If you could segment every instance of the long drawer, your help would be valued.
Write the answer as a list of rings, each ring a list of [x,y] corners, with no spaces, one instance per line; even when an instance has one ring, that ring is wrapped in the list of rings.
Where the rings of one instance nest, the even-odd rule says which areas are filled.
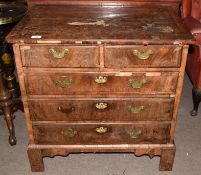
[[[23,64],[23,66],[32,67],[72,67],[76,68],[83,67],[99,67],[99,55],[100,55],[99,51],[99,47],[95,46],[79,46],[59,45],[29,45],[27,46],[21,46],[21,52]]]
[[[125,68],[146,67],[180,67],[181,59],[181,51],[182,47],[178,46],[173,46],[169,45],[163,46],[155,45],[141,46],[137,45],[139,46],[106,46],[105,49],[105,67],[110,68]]]
[[[33,127],[35,144],[41,144],[62,145],[79,145],[102,144],[159,144],[166,144],[169,140],[169,135],[170,125],[165,123],[161,123],[159,124],[99,124],[74,124],[58,125],[60,124],[54,125],[34,125]]]
[[[174,98],[143,98],[121,99],[78,99],[59,99],[50,100],[52,99],[40,100],[29,100],[29,108],[31,119],[34,121],[67,121],[71,122],[88,121],[97,121],[101,122],[106,121],[131,121],[129,122],[136,121],[169,121],[171,120],[174,103]]]
[[[66,73],[46,72],[48,73],[40,72],[34,72],[32,73],[30,72],[26,74],[25,80],[27,89],[27,94],[32,95],[69,95],[67,94],[74,95],[84,95],[88,94],[92,95],[99,94],[107,95],[112,94],[147,94],[175,94],[176,86],[177,86],[178,72],[156,72],[146,73],[138,72],[130,74],[130,76],[119,76],[118,72],[117,74],[106,74],[84,73]]]

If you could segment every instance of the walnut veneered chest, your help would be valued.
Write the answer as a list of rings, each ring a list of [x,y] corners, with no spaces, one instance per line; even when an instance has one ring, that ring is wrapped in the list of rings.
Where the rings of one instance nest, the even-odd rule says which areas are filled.
[[[192,37],[186,30],[181,21],[170,7],[154,6],[123,7],[115,6],[34,6],[27,15],[8,36],[7,40],[13,43],[17,68],[24,105],[30,142],[28,148],[28,153],[32,171],[43,171],[43,165],[42,156],[66,155],[73,152],[131,152],[138,156],[145,155],[152,157],[156,155],[161,157],[160,170],[171,170],[175,154],[174,135],[181,92],[188,48],[188,44],[192,42]]]

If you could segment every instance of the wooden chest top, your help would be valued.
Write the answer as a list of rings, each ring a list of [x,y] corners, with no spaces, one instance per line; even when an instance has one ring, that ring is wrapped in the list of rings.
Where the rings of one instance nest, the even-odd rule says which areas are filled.
[[[9,35],[7,38],[8,41],[14,43],[67,43],[71,44],[73,43],[80,44],[113,43],[130,44],[157,44],[161,43],[166,44],[188,44],[192,42],[192,37],[183,24],[173,9],[169,7],[155,6],[122,7],[114,6],[50,6],[52,5],[44,6],[37,5],[32,7],[26,16]]]
[[[43,5],[50,4],[59,5],[67,5],[65,4],[72,5],[140,5],[144,4],[148,5],[152,4],[169,5],[180,5],[178,4],[182,1],[180,0],[122,0],[124,1],[120,0],[26,0],[28,4],[28,5],[43,4]]]

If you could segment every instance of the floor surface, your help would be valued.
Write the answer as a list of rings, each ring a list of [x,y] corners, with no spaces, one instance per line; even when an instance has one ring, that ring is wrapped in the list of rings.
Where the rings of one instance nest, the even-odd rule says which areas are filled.
[[[30,169],[29,163],[26,151],[26,147],[28,142],[27,132],[23,113],[19,112],[16,114],[15,125],[17,140],[17,146],[10,146],[8,143],[8,133],[5,121],[1,115],[0,118],[0,175],[27,175],[31,174],[46,175],[201,175],[201,105],[199,109],[199,114],[197,118],[192,118],[189,113],[192,108],[191,90],[192,86],[187,76],[185,78],[179,113],[178,124],[176,130],[175,140],[177,148],[173,170],[172,172],[161,172],[158,170],[159,162],[159,158],[154,156],[153,160],[146,156],[136,157],[132,154],[71,154],[66,157],[44,158],[45,172],[41,173],[32,173]]]

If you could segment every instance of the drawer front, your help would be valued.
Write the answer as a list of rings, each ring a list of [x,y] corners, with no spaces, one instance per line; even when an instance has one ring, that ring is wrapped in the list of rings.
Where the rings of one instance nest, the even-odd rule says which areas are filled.
[[[154,73],[135,73],[131,76],[120,76],[112,74],[111,75],[95,74],[68,74],[46,73],[41,73],[39,72],[34,74],[30,73],[31,74],[26,74],[25,81],[26,81],[27,93],[31,95],[76,95],[84,95],[88,94],[92,95],[101,94],[105,95],[114,94],[118,94],[123,93],[124,95],[128,94],[174,94],[176,89],[178,74],[177,72],[167,73],[169,72],[163,73],[158,72]]]
[[[74,125],[76,124],[48,126],[42,125],[33,125],[34,136],[34,140],[36,144],[41,144],[64,145],[69,145],[74,144],[72,145],[95,144],[139,144],[137,143],[144,144],[163,144],[167,143],[169,139],[169,135],[170,125],[161,123],[162,124],[105,124],[101,125],[95,124],[82,124]]]
[[[125,68],[144,67],[180,67],[181,57],[181,47],[175,46],[106,46],[105,49],[105,67],[110,68]]]
[[[49,100],[51,99],[45,100],[29,100],[29,107],[31,118],[34,121],[72,121],[76,122],[77,121],[110,121],[155,121],[153,120],[160,121],[171,120],[174,102],[174,98],[137,98],[133,99],[83,99]]]
[[[76,68],[85,67],[99,67],[99,47],[93,46],[67,46],[63,45],[59,46],[50,45],[44,46],[36,46],[30,45],[32,46],[22,46],[21,49],[21,53],[23,62],[23,66],[42,67],[72,67]]]

